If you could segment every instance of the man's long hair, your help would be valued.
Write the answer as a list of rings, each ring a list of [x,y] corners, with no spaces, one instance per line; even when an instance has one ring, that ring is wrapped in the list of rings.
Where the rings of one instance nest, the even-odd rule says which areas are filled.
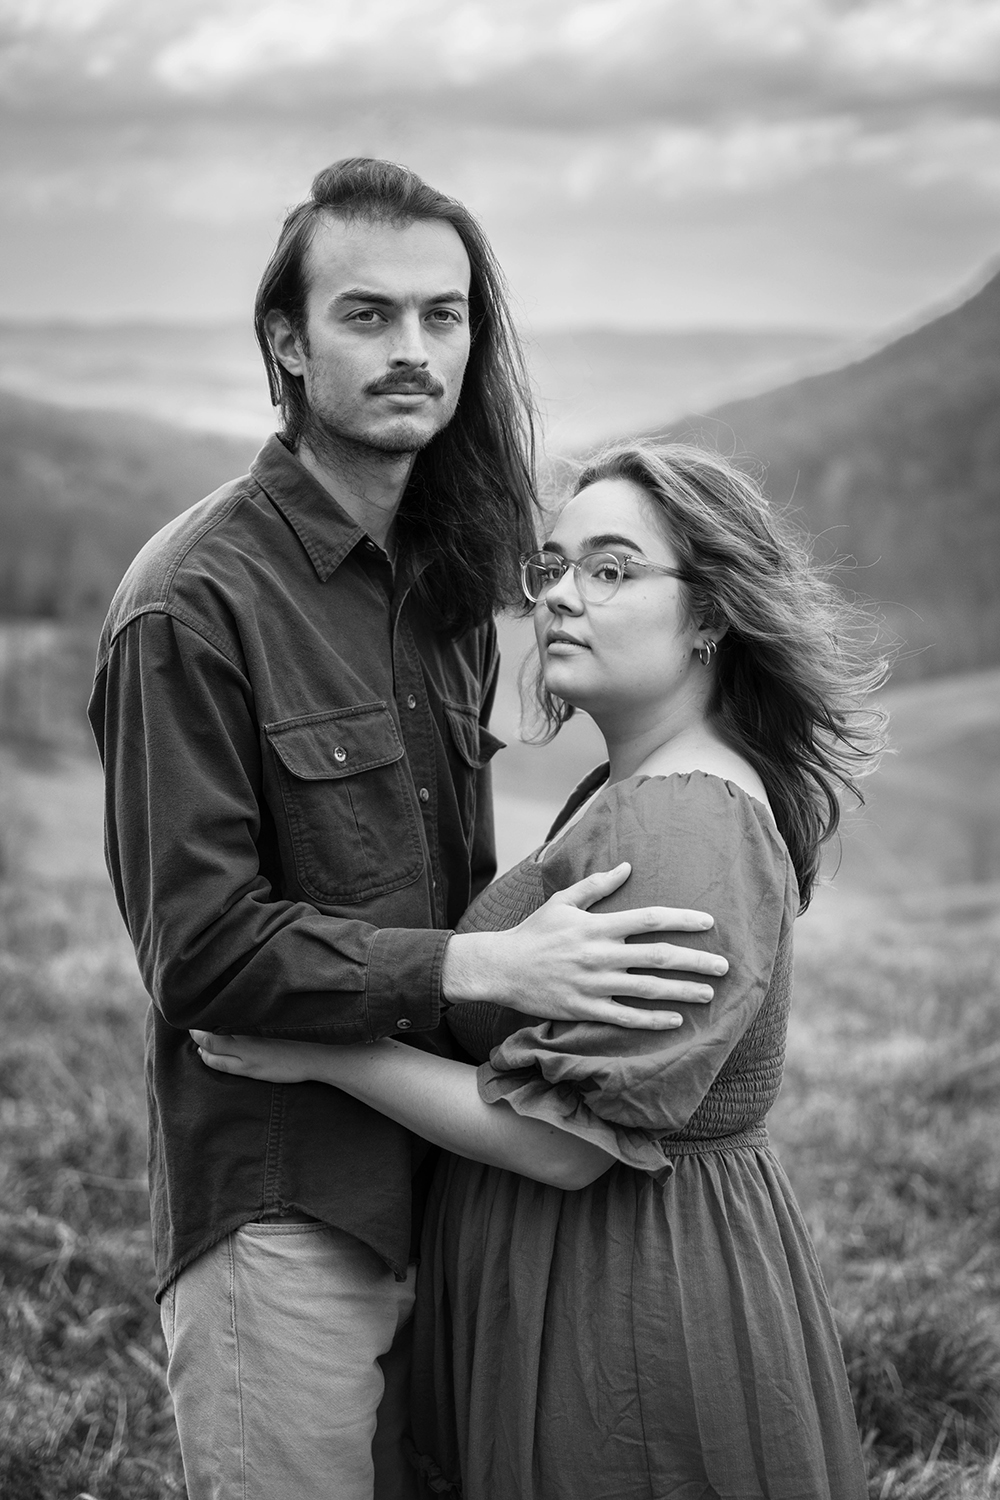
[[[349,158],[334,163],[315,176],[309,198],[289,212],[260,284],[255,305],[255,333],[265,362],[273,405],[281,407],[283,439],[294,451],[310,416],[303,382],[277,361],[264,325],[269,312],[280,311],[300,338],[305,341],[308,286],[304,272],[306,255],[318,224],[331,215],[405,227],[414,221],[441,221],[452,225],[465,246],[471,265],[470,304],[471,350],[459,401],[452,421],[418,454],[398,515],[400,542],[429,560],[414,589],[440,628],[455,636],[485,621],[497,610],[520,601],[518,555],[534,546],[534,419],[529,382],[509,311],[505,280],[480,225],[464,205],[427,185],[408,168],[374,158]]]

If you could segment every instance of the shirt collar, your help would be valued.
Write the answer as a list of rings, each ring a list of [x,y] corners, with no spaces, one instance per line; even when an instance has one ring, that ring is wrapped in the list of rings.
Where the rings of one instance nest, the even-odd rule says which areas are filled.
[[[313,477],[275,434],[269,438],[252,463],[250,472],[295,532],[321,581],[325,583],[357,544],[366,537],[365,531]]]

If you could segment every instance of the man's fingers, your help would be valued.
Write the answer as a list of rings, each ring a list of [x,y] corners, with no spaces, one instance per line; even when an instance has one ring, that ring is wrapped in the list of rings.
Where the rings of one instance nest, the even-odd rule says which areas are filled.
[[[631,865],[626,861],[611,870],[591,874],[554,895],[550,900],[584,909],[618,889],[625,881],[631,873]]]
[[[692,979],[669,978],[647,973],[623,972],[612,977],[607,983],[606,992],[622,1000],[639,999],[652,1003],[689,1003],[704,1004],[714,999],[714,990],[709,986]]]
[[[629,944],[624,946],[623,955],[629,968],[661,970],[681,970],[713,977],[720,977],[728,972],[729,965],[724,956],[667,943]]]
[[[710,914],[696,910],[651,906],[618,912],[594,914],[595,919],[602,924],[605,936],[620,938],[632,935],[641,935],[653,932],[694,932],[710,930],[714,925],[714,919]]]
[[[625,1029],[672,1030],[683,1024],[683,1017],[675,1012],[664,1010],[647,1010],[630,1007],[613,1000],[603,1001],[594,1000],[585,1007],[582,1001],[575,1006],[573,1019],[614,1025]]]

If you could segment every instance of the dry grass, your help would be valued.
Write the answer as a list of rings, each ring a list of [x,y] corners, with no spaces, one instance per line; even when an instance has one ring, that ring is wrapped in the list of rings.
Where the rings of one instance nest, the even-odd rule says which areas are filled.
[[[874,907],[802,947],[796,986],[797,1017],[781,1099],[771,1129],[810,1222],[840,1321],[843,1347],[872,1476],[871,1495],[882,1500],[930,1500],[1000,1495],[1000,1164],[995,1121],[1000,1095],[1000,1059],[996,1019],[1000,979],[1000,903],[981,888],[961,900],[926,897],[921,905]]]
[[[996,1014],[1000,975],[1000,905],[979,889],[941,916],[934,907],[879,909],[801,935],[796,1022],[773,1133],[810,1221],[836,1307],[871,1475],[870,1500],[998,1500],[1000,1490],[1000,1173],[995,1124],[1000,1085]],[[141,1052],[144,1000],[120,920],[102,879],[13,881],[24,861],[8,847],[7,878],[0,881],[0,1308],[0,1494],[7,1500],[162,1500],[183,1495],[152,1285],[146,1210]],[[6,819],[8,846],[16,836],[16,819]]]
[[[62,1500],[88,1494],[98,1500],[159,1500],[184,1494],[164,1370],[165,1355],[152,1296],[153,1282],[148,1230],[141,1056],[144,1000],[120,921],[103,883],[78,881],[30,888],[0,885],[0,1165],[0,1493],[7,1500]]]

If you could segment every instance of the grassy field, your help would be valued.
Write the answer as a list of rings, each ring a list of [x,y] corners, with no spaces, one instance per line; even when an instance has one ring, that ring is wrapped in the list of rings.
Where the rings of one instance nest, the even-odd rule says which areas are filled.
[[[905,895],[825,894],[801,924],[795,1018],[785,1088],[772,1120],[774,1139],[807,1213],[833,1294],[870,1465],[872,1500],[978,1500],[1000,1494],[1000,1159],[996,1137],[1000,1058],[996,1020],[1000,954],[1000,886],[981,882]],[[5,1500],[159,1500],[183,1494],[163,1370],[164,1354],[153,1299],[146,1208],[141,1054],[144,1001],[129,947],[100,868],[95,768],[72,758],[48,763],[6,758],[0,828],[0,1277],[0,1495]]]
[[[93,844],[85,838],[95,811],[79,794],[92,788],[92,778],[71,762],[47,773],[34,763],[20,774],[6,761],[0,849],[0,1261],[0,1490],[3,1500],[52,1500],[87,1495],[99,1500],[154,1500],[184,1493],[164,1372],[164,1351],[153,1301],[146,1190],[142,1042],[145,1001],[127,939],[105,879],[93,869]],[[66,828],[66,874],[54,866],[45,818],[36,825],[11,795],[12,785],[36,789],[40,782],[52,791],[44,811]]]

